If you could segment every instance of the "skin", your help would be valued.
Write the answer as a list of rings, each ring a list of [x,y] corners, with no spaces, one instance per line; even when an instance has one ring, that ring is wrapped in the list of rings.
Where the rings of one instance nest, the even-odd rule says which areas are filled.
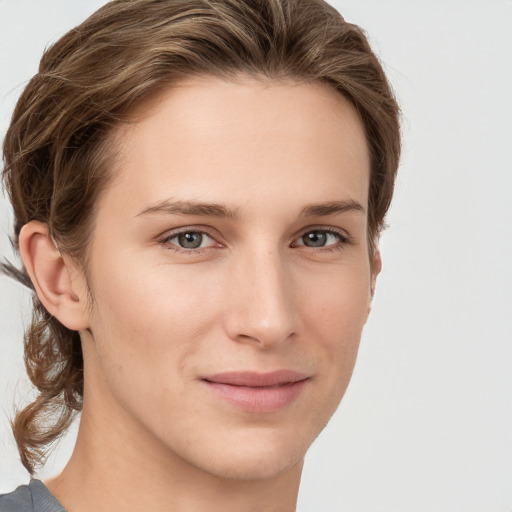
[[[374,280],[380,268],[379,253],[369,262],[367,236],[367,208],[370,164],[364,130],[355,109],[338,93],[318,83],[266,82],[248,78],[227,82],[212,78],[196,78],[156,98],[114,135],[119,151],[115,177],[96,205],[96,221],[90,244],[88,276],[94,302],[88,308],[86,283],[82,270],[54,247],[44,223],[32,222],[23,227],[19,247],[42,302],[64,325],[81,332],[85,366],[84,405],[76,448],[62,475],[45,483],[70,512],[113,510],[294,511],[304,456],[337,407],[347,387],[356,358],[360,336],[369,311]],[[231,371],[266,372],[287,368],[308,376],[296,400],[273,412],[248,412],[222,399],[205,386],[202,376]],[[182,248],[177,232],[184,231],[203,239],[199,249]],[[312,233],[326,245],[312,248],[306,234]],[[218,209],[189,207],[197,202],[217,205]]]

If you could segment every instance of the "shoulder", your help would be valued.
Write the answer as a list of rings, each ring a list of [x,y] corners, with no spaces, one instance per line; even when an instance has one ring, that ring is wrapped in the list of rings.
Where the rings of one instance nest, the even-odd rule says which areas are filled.
[[[0,495],[0,512],[33,512],[33,507],[32,496],[29,485],[21,485],[11,493]]]
[[[66,512],[63,507],[40,480],[32,479],[28,485],[22,485],[12,492],[4,495],[0,495],[0,512]]]

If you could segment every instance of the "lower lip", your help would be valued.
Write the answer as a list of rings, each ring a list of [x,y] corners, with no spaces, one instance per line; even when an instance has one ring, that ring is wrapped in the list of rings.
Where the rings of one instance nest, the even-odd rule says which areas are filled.
[[[273,387],[252,387],[226,384],[207,381],[204,381],[213,392],[228,402],[247,412],[259,413],[274,412],[292,404],[299,396],[307,381],[306,379],[297,382],[289,383]]]

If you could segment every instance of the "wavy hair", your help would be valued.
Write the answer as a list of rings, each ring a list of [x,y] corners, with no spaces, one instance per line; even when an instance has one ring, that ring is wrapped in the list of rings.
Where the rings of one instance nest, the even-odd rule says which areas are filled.
[[[364,126],[371,157],[368,223],[368,240],[372,253],[391,200],[400,152],[399,109],[381,65],[360,28],[345,21],[337,11],[322,0],[115,0],[105,5],[80,25],[67,33],[44,53],[37,73],[30,81],[19,98],[3,146],[3,177],[14,211],[14,241],[16,248],[21,227],[33,219],[44,222],[62,252],[75,259],[86,271],[88,242],[94,223],[94,206],[102,189],[108,185],[114,156],[108,140],[113,130],[135,108],[161,91],[189,77],[207,75],[228,79],[241,75],[273,80],[319,81],[329,85],[349,100],[359,113]],[[83,363],[79,334],[68,329],[48,313],[34,293],[32,322],[25,335],[25,362],[30,380],[38,391],[35,401],[17,413],[12,425],[22,462],[31,474],[45,459],[46,448],[62,434],[83,404]],[[33,289],[25,269],[3,261],[3,271]]]

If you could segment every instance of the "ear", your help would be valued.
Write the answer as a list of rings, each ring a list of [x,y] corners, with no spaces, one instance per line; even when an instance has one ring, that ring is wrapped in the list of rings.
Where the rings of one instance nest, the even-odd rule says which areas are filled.
[[[22,227],[19,238],[19,246],[22,259],[40,301],[50,314],[55,317],[68,329],[79,331],[89,328],[87,310],[87,287],[79,281],[84,281],[80,276],[77,267],[71,264],[70,260],[63,258],[51,237],[46,224],[38,221],[31,221]]]
[[[382,268],[382,264],[381,255],[379,249],[375,248],[373,259],[371,262],[370,273],[371,271],[370,282],[370,289],[371,295],[368,307],[366,319],[367,320],[371,310],[372,300],[374,295],[377,277],[380,272]]]
[[[376,246],[374,253],[373,259],[371,267],[371,293],[372,299],[374,294],[377,277],[382,269],[382,262],[380,250]]]

